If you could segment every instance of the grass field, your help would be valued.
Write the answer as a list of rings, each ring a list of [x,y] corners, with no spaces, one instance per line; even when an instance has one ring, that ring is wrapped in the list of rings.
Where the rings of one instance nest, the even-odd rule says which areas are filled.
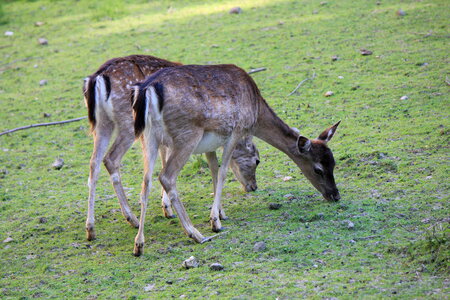
[[[96,217],[97,240],[87,243],[84,230],[88,195],[87,182],[92,142],[87,121],[20,131],[0,137],[0,298],[119,298],[142,299],[185,298],[281,299],[304,298],[325,299],[384,298],[407,299],[448,299],[450,294],[449,199],[449,80],[449,33],[450,3],[444,0],[402,1],[314,1],[310,0],[198,1],[83,1],[6,1],[0,4],[0,131],[30,124],[64,120],[86,115],[81,89],[83,78],[93,72],[107,59],[133,54],[148,54],[175,61],[198,64],[233,63],[247,70],[266,66],[266,71],[252,74],[264,97],[282,119],[312,139],[336,121],[343,120],[330,145],[337,162],[335,175],[342,198],[338,203],[325,202],[287,156],[255,138],[262,161],[257,171],[258,191],[245,194],[230,172],[223,195],[224,206],[230,219],[222,223],[228,230],[210,243],[196,244],[183,234],[179,221],[163,219],[160,207],[159,184],[156,179],[150,198],[146,229],[146,247],[143,257],[131,256],[136,231],[124,221],[104,167],[97,188]],[[180,195],[196,227],[205,235],[212,235],[208,222],[212,186],[205,160],[199,156],[191,158],[177,181]],[[134,212],[138,213],[138,199],[142,174],[142,162],[139,143],[135,144],[123,160],[122,177]],[[188,270],[181,269],[181,263],[192,255],[199,259],[200,267]],[[253,245],[261,240],[267,244],[264,251],[254,252]],[[225,270],[212,272],[208,265],[221,262]],[[51,167],[57,157],[65,160],[61,170]],[[236,6],[242,7],[242,14],[228,14],[229,9]],[[269,210],[269,203],[282,203],[280,210]],[[304,78],[312,78],[303,83],[295,94],[288,96]],[[372,55],[362,56],[360,49],[372,50]],[[39,45],[38,38],[48,39],[48,45]],[[328,98],[323,95],[328,91],[335,93]]]

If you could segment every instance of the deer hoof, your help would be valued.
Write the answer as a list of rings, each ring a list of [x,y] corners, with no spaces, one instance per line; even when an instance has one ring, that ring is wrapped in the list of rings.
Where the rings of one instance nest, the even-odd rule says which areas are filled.
[[[135,243],[133,254],[134,256],[138,257],[142,255],[144,251],[144,243]]]
[[[127,222],[132,226],[135,228],[139,228],[139,222],[137,218],[132,214],[130,217],[127,217]]]
[[[95,231],[93,226],[88,226],[90,227],[86,227],[86,236],[88,241],[91,241],[96,239],[96,236]]]
[[[212,231],[217,233],[223,231],[225,228],[221,226],[220,227],[212,226]]]

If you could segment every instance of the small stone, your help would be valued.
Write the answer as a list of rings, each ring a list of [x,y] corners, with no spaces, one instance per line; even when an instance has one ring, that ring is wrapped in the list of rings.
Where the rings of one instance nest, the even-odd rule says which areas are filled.
[[[337,55],[333,55],[331,59],[332,61],[336,61],[340,59],[339,58]]]
[[[46,85],[48,82],[48,80],[44,79],[42,80],[40,80],[39,85],[42,86]]]
[[[372,51],[365,49],[361,49],[360,51],[361,55],[365,56],[372,55],[373,53]]]
[[[38,21],[33,24],[37,27],[39,27],[45,24],[44,22]]]
[[[355,225],[354,224],[352,221],[348,220],[346,220],[347,224],[347,228],[349,229],[353,229]]]
[[[15,33],[11,31],[7,31],[3,34],[6,36],[13,36],[14,34]]]
[[[265,242],[261,241],[256,243],[255,243],[253,247],[253,251],[258,252],[264,251],[266,249],[266,245]]]
[[[210,265],[210,269],[214,271],[219,271],[224,269],[224,266],[218,263],[213,263]]]
[[[46,219],[48,218],[42,217],[40,218],[39,219],[39,223],[43,224],[47,223],[48,220]]]
[[[40,45],[48,45],[48,40],[44,38],[39,38],[38,41]]]
[[[49,113],[45,113],[42,115],[46,118],[52,117],[51,116],[51,114]]]
[[[401,97],[400,100],[408,100],[409,98],[409,97],[405,95]]]
[[[57,158],[52,165],[53,168],[57,170],[60,170],[63,166],[64,164],[64,160],[60,158]]]
[[[287,194],[282,197],[290,199],[292,199],[296,197],[292,194]]]
[[[402,9],[398,9],[400,10],[397,10],[396,14],[399,16],[405,16],[406,14],[406,12]]]
[[[319,3],[321,4],[319,5],[324,6],[328,4],[328,2],[324,1],[323,1]]]
[[[339,77],[338,75],[338,79],[344,79],[344,77],[340,75]]]
[[[356,242],[356,241],[352,239],[348,241],[350,242],[348,243],[355,244]]]
[[[195,268],[199,266],[199,263],[197,259],[193,256],[191,256],[191,257],[184,261],[183,260],[182,267],[186,269]]]
[[[327,91],[324,95],[325,97],[329,97],[335,94],[333,93],[335,92],[329,91]]]
[[[153,288],[154,290],[155,284],[146,284],[148,285],[144,286],[144,291],[147,292],[151,291]]]
[[[242,13],[242,9],[239,7],[234,7],[230,9],[229,12],[231,14],[240,14]]]
[[[3,239],[3,243],[8,243],[13,241],[13,240],[11,237],[7,237],[4,241]]]
[[[278,203],[270,203],[269,205],[269,209],[273,210],[277,210],[281,208],[282,206],[282,204]]]
[[[292,179],[292,177],[290,176],[285,176],[283,179],[283,181],[288,181]]]

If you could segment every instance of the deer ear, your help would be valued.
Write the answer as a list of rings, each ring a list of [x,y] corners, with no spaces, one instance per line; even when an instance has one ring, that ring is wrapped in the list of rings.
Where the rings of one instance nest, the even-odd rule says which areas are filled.
[[[330,141],[336,131],[337,128],[341,121],[340,121],[336,123],[336,124],[322,132],[319,136],[318,139],[323,141],[326,142]]]
[[[307,138],[303,136],[299,136],[298,140],[297,141],[298,148],[300,152],[301,153],[305,153],[310,151],[311,147],[311,141]]]

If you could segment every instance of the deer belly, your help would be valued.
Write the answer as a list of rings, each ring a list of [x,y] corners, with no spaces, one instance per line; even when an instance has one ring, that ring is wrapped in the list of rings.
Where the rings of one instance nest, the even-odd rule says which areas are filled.
[[[211,152],[215,151],[216,149],[224,145],[226,140],[223,136],[218,135],[214,133],[205,133],[195,149],[193,153],[196,154]]]

